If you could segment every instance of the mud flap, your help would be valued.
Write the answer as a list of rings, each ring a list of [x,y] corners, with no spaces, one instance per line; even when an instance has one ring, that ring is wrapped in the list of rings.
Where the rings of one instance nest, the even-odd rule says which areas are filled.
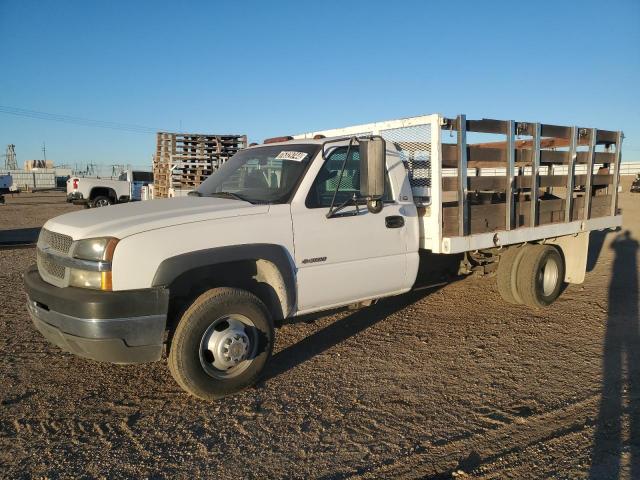
[[[585,276],[587,263],[589,243],[589,237],[590,231],[578,233],[574,235],[558,237],[553,239],[548,239],[543,243],[559,246],[565,263],[565,276],[564,281],[568,283],[579,284],[583,283]]]

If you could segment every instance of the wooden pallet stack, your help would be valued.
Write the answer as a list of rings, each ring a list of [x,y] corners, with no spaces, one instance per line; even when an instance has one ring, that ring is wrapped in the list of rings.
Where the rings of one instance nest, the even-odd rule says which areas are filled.
[[[157,132],[157,148],[153,160],[154,184],[154,198],[166,198],[170,196],[170,189],[179,190],[192,190],[196,188],[210,175],[236,153],[247,146],[247,135],[224,135]]]

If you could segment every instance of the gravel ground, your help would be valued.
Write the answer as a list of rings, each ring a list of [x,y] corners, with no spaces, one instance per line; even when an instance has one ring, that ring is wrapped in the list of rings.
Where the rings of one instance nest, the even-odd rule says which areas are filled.
[[[584,285],[571,285],[553,306],[542,311],[508,305],[499,298],[493,277],[470,277],[434,291],[422,291],[383,301],[373,307],[300,320],[278,328],[275,355],[264,380],[256,387],[218,403],[205,403],[183,393],[173,382],[164,363],[122,367],[80,359],[52,347],[34,330],[26,312],[20,275],[35,259],[34,249],[0,250],[0,477],[13,478],[235,477],[240,478],[640,478],[640,336],[638,313],[638,240],[640,236],[640,195],[624,194],[620,197],[625,216],[625,231],[592,234],[589,271]],[[46,219],[75,208],[55,194],[25,194],[8,199],[0,209],[0,229],[40,226]]]

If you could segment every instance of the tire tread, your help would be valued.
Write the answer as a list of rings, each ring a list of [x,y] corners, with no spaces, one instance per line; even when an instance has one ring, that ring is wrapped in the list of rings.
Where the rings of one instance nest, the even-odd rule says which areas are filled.
[[[508,248],[500,257],[497,272],[497,284],[498,290],[502,298],[507,302],[513,304],[519,304],[522,302],[518,297],[516,286],[516,280],[517,270],[523,254],[526,247],[519,247],[513,246]]]
[[[191,380],[188,372],[189,368],[185,361],[185,357],[179,354],[184,348],[184,344],[194,333],[198,326],[197,322],[189,320],[209,308],[214,301],[218,307],[240,302],[254,306],[261,310],[272,332],[274,327],[269,313],[263,302],[253,294],[245,290],[227,287],[222,287],[209,290],[200,295],[187,309],[182,316],[174,333],[167,361],[170,372],[178,385],[184,390],[200,398],[207,400],[214,400],[236,392],[238,389],[234,387],[228,389],[221,385],[218,394],[203,390],[200,386]],[[242,383],[247,386],[254,384],[262,373],[260,369],[251,376],[244,379]],[[272,341],[270,341],[267,360],[271,355]]]

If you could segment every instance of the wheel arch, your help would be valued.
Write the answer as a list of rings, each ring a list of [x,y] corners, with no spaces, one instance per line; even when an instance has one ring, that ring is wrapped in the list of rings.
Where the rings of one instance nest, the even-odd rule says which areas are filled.
[[[190,299],[209,289],[223,286],[240,288],[250,291],[263,301],[275,320],[281,320],[293,314],[296,300],[295,277],[292,260],[284,247],[271,244],[247,244],[243,245],[219,247],[191,252],[168,258],[162,261],[155,273],[152,283],[153,287],[167,287],[174,299]]]
[[[89,195],[89,199],[92,200],[99,196],[105,196],[111,198],[114,202],[117,201],[117,196],[115,190],[109,187],[96,186],[96,187],[91,188]]]

